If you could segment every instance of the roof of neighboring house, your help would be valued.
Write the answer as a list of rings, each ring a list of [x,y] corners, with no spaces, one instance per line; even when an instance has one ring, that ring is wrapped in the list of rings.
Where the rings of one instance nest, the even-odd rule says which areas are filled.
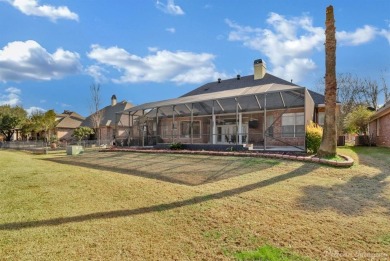
[[[378,110],[373,114],[372,119],[373,120],[375,120],[385,115],[390,113],[390,101],[387,102]]]
[[[125,101],[121,101],[123,102],[119,102],[114,105],[110,105],[103,108],[104,109],[102,109],[98,111],[102,113],[102,116],[100,126],[109,126],[114,127],[115,125],[116,117],[116,113],[119,112],[126,110],[134,106],[132,104]],[[94,126],[92,116],[95,114],[91,114],[83,121],[81,125],[93,128]]]
[[[262,79],[255,80],[253,75],[243,76],[239,78],[241,79],[234,78],[218,81],[208,83],[197,88],[181,96],[182,97],[192,96],[195,95],[206,94],[223,91],[240,89],[242,88],[263,86],[264,85],[275,84],[294,87],[302,87],[291,82],[287,81],[268,73],[266,73]],[[324,104],[325,99],[324,95],[318,93],[310,90],[308,90],[314,101],[316,105],[320,104]]]
[[[56,115],[56,119],[58,123],[57,122],[56,128],[76,128],[80,126],[82,122],[85,118],[77,113],[76,112],[68,111],[64,111],[63,113],[59,114]]]

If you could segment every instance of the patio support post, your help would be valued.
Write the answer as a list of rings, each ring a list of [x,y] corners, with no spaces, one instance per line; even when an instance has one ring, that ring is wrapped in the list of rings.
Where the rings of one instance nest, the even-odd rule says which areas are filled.
[[[217,139],[216,134],[216,120],[214,104],[215,102],[213,99],[212,110],[212,144],[216,144]]]
[[[128,142],[128,146],[130,146],[129,141],[130,141],[131,131],[131,125],[132,127],[131,120],[131,113],[129,110],[128,121],[129,126],[129,130],[128,134],[129,132]]]
[[[159,108],[157,106],[156,108],[156,130],[155,134],[156,138],[156,144],[158,143],[158,139],[159,135],[158,130],[158,126],[159,122],[158,113]]]
[[[129,114],[129,120],[131,116],[131,131],[130,129],[131,133],[131,138],[130,137],[128,144],[129,142],[129,147],[130,145],[131,139],[135,139],[134,138],[134,115],[136,112],[133,113],[133,115],[131,115],[130,111]],[[130,132],[129,133],[130,135]]]
[[[175,105],[173,105],[172,108],[172,144],[174,141],[174,135],[175,123],[174,125],[175,121]]]
[[[236,103],[236,132],[235,137],[236,135],[235,144],[239,143],[238,142],[238,134],[240,130],[239,129],[239,113],[238,115],[239,104],[236,98],[235,97]]]
[[[263,143],[264,148],[262,149],[266,150],[266,142],[267,138],[266,131],[267,126],[266,117],[266,113],[267,101],[266,96],[267,98],[267,94],[265,92],[264,99],[264,121],[263,119],[264,123],[263,131],[264,145]]]
[[[191,144],[193,144],[193,102],[191,105],[191,119],[190,130]]]
[[[239,133],[239,144],[242,144],[242,113],[239,113],[239,125],[238,129]]]
[[[144,131],[144,127],[146,125],[143,125],[142,127],[141,125],[142,139],[142,146],[143,148],[145,144],[144,143],[144,133],[145,135]],[[142,117],[144,121],[144,118],[145,110],[142,110]]]

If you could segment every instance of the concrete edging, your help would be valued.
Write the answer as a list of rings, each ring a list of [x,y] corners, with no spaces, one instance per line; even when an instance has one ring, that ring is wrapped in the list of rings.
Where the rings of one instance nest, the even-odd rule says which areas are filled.
[[[341,157],[345,159],[345,161],[339,162],[341,161],[329,160],[313,156],[291,155],[271,153],[264,153],[242,152],[232,152],[210,151],[205,151],[183,150],[169,150],[147,149],[134,149],[112,148],[108,148],[103,150],[99,150],[99,152],[127,152],[150,153],[159,153],[182,154],[209,155],[220,156],[227,156],[250,157],[257,157],[268,158],[283,159],[297,161],[318,163],[335,167],[350,167],[354,164],[354,160],[349,156],[337,154]]]

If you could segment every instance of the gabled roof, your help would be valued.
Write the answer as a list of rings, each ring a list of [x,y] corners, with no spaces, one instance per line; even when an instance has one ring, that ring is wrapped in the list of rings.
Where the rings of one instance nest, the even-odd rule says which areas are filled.
[[[98,111],[102,113],[102,117],[101,121],[100,126],[109,126],[114,127],[115,125],[116,117],[116,113],[122,111],[126,110],[134,106],[132,104],[125,101],[122,101],[113,106],[111,105],[107,106],[100,110]],[[81,125],[93,128],[93,124],[92,115],[88,116],[82,123]]]
[[[299,86],[267,73],[262,79],[254,80],[254,75],[244,76],[239,79],[235,78],[212,82],[208,83],[193,90],[181,96],[182,97],[210,93],[229,90],[251,87],[270,84],[274,84],[287,85],[297,87],[301,87]]]
[[[64,111],[63,113],[59,114],[56,115],[56,122],[57,120],[56,128],[69,128],[71,129],[79,127],[81,124],[81,123],[85,118],[77,113],[72,111]]]
[[[251,87],[257,87],[265,85],[274,84],[295,87],[302,87],[293,83],[280,78],[268,73],[266,73],[262,79],[255,80],[253,75],[251,75],[240,77],[240,79],[234,78],[218,81],[208,83],[197,88],[181,96],[184,97],[196,95],[205,94],[230,90],[234,90]],[[316,105],[320,104],[324,104],[325,99],[323,95],[313,91],[309,90],[309,92],[313,99]]]
[[[390,113],[390,101],[387,102],[377,111],[373,114],[372,119],[373,120],[375,120],[385,115]]]

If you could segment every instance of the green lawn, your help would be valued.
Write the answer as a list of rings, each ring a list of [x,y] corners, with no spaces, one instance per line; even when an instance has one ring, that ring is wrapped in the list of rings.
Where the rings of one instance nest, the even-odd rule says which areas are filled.
[[[252,158],[109,152],[104,153],[90,152],[75,157],[67,156],[62,152],[45,155],[34,155],[23,152],[0,150],[0,260],[219,260],[235,260],[260,255],[260,251],[274,251],[274,255],[284,255],[294,260],[353,259],[383,259],[390,258],[389,240],[390,236],[390,148],[339,148],[339,153],[354,157],[356,164],[352,167],[339,169],[311,163]]]

